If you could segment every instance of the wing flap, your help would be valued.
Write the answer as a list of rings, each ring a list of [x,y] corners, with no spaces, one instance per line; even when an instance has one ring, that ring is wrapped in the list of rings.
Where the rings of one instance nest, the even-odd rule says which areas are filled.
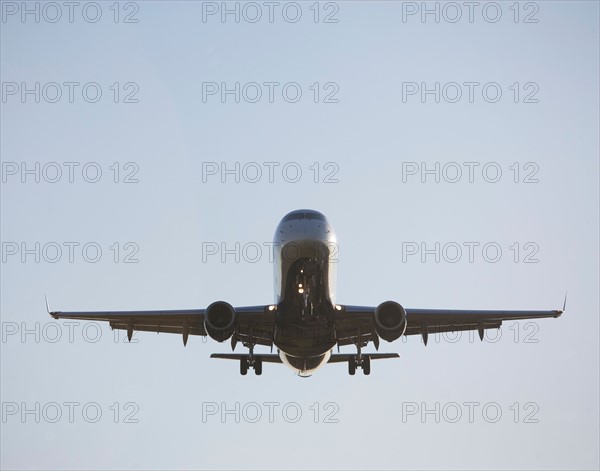
[[[425,327],[428,334],[433,334],[447,332],[452,332],[474,330],[479,330],[479,328],[488,329],[499,328],[503,322],[499,321],[495,321],[491,322],[487,321],[482,324],[477,323],[459,324],[448,323],[432,324],[426,323]],[[423,324],[408,324],[404,335],[418,335],[423,333]]]
[[[478,330],[482,337],[484,329],[500,328],[503,321],[527,320],[541,318],[556,318],[562,314],[562,310],[455,310],[433,309],[406,309],[407,315],[407,328],[404,335],[418,335],[439,333],[474,330]]]
[[[49,312],[54,319],[65,319],[91,321],[104,321],[109,323],[111,328],[119,330],[157,332],[187,335],[207,336],[204,324],[205,309],[187,309],[181,310],[113,311],[71,311],[67,312],[57,311]],[[236,330],[234,334],[236,341],[271,346],[273,341],[275,314],[268,309],[269,305],[235,307],[236,313]]]
[[[558,318],[564,310],[459,310],[406,308],[407,325],[404,335],[418,335],[460,331],[475,330],[480,331],[500,327],[504,320],[525,320],[541,318]],[[374,320],[375,307],[363,306],[349,306],[343,306],[336,319],[336,335],[340,346],[354,344],[359,340],[363,343],[373,339],[376,334],[376,328]]]
[[[262,306],[260,312],[245,311],[238,314],[236,324],[235,340],[241,342],[245,345],[250,344],[256,344],[268,346],[272,346],[274,337],[275,327],[275,314]]]
[[[181,335],[185,332],[183,326],[165,326],[161,325],[155,326],[134,324],[134,329],[132,330],[145,332],[168,333],[177,334]],[[206,336],[206,332],[203,326],[201,327],[190,327],[188,331],[189,335]],[[111,322],[110,325],[112,329],[121,330],[127,330],[129,325],[121,323]]]
[[[372,340],[375,333],[374,315],[375,307],[353,306],[343,306],[341,311],[337,315],[335,321],[335,332],[338,345],[341,346],[355,344],[360,340],[360,344],[365,344]]]
[[[562,314],[562,310],[455,310],[433,309],[412,309],[406,309],[408,322],[418,322],[419,319],[425,320],[429,323],[443,325],[477,323],[484,321],[521,320],[536,318],[558,317]]]
[[[66,312],[56,311],[49,313],[53,318],[92,321],[107,321],[113,329],[137,331],[146,331],[183,334],[186,329],[190,335],[207,335],[204,326],[204,309],[188,309],[186,310],[163,310],[141,311],[74,311]]]

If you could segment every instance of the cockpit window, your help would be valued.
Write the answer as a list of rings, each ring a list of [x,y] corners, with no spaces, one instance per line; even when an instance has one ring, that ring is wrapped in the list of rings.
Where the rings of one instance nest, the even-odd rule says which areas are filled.
[[[325,216],[317,211],[303,210],[297,210],[299,211],[294,211],[286,215],[282,220],[282,222],[286,222],[291,220],[304,219],[313,219],[318,220],[325,221]]]

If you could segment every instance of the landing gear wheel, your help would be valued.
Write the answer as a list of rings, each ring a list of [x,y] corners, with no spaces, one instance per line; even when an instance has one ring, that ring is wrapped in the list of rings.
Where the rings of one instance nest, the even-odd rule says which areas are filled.
[[[255,375],[261,375],[262,373],[262,359],[260,358],[255,358],[253,367],[254,369]]]
[[[370,358],[369,356],[364,356],[362,362],[362,366],[363,374],[365,375],[369,375],[371,371]]]
[[[349,375],[355,375],[356,371],[356,359],[353,357],[351,357],[348,362],[348,371]]]
[[[247,358],[241,358],[240,361],[240,374],[242,375],[246,375],[248,371],[248,362]]]

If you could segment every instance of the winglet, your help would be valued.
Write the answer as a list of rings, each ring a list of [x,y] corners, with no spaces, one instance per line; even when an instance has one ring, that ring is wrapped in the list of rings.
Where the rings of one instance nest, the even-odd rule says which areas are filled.
[[[45,296],[45,301],[46,307],[48,314],[52,316],[53,318],[57,319],[57,317],[54,312],[51,311],[49,305],[48,299],[46,293]]]
[[[562,310],[557,310],[555,311],[557,315],[556,317],[560,316],[566,310],[566,306],[568,291],[564,293],[566,294],[565,295]]]

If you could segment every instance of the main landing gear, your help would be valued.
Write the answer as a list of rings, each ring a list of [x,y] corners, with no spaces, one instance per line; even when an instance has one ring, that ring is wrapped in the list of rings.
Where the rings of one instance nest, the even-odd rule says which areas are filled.
[[[351,357],[348,361],[348,371],[350,375],[355,375],[357,367],[360,367],[363,371],[363,375],[369,375],[371,371],[371,367],[370,358],[368,355],[363,355],[361,351],[361,346],[358,342],[357,347],[358,352],[356,356]]]
[[[250,351],[248,356],[243,356],[240,360],[240,375],[247,375],[248,370],[251,366],[253,368],[256,375],[262,375],[262,359],[259,357],[254,357],[253,352],[253,346],[249,346]]]

